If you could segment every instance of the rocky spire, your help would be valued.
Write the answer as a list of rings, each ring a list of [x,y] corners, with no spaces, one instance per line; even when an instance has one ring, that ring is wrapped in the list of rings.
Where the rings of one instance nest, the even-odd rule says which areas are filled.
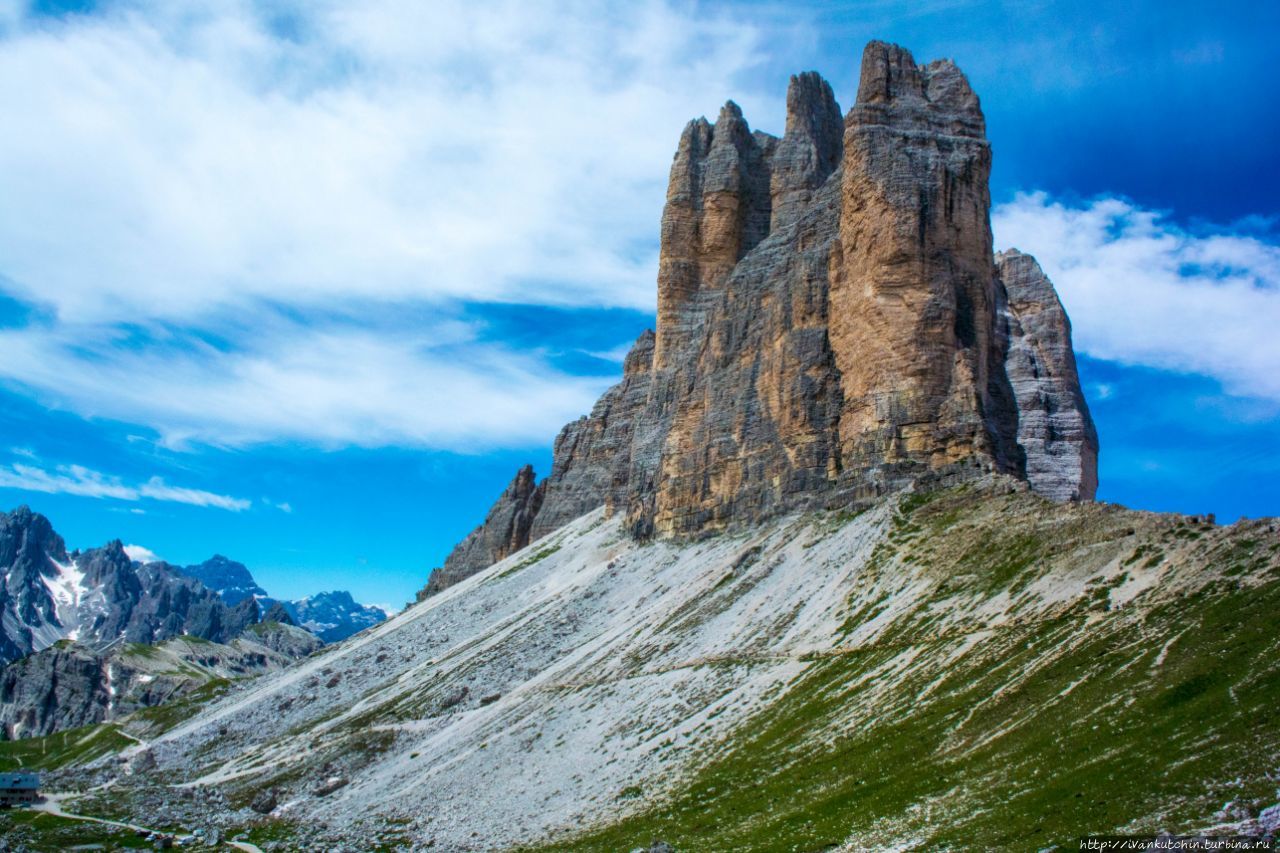
[[[728,102],[713,125],[701,118],[685,126],[675,158],[662,222],[656,335],[643,334],[628,357],[622,382],[606,392],[589,415],[567,425],[556,440],[554,469],[545,482],[514,502],[509,488],[484,524],[459,545],[430,589],[491,564],[521,540],[510,538],[515,513],[533,511],[532,540],[603,504],[635,536],[685,536],[745,526],[774,514],[867,501],[922,475],[945,479],[995,470],[1027,479],[1034,489],[1054,499],[1090,498],[1095,491],[1097,443],[1075,372],[1066,317],[1042,273],[1012,256],[993,259],[988,182],[991,154],[979,101],[962,73],[948,60],[920,66],[904,48],[873,41],[864,51],[858,100],[842,123],[830,86],[813,72],[792,77],[784,139],[750,131],[737,106]]]
[[[785,134],[770,158],[771,231],[790,224],[805,210],[812,195],[839,165],[843,146],[843,120],[831,86],[815,72],[810,71],[791,77],[787,97],[787,113]]]
[[[703,118],[689,123],[684,130],[670,173],[667,201],[662,220],[658,284],[658,331],[656,343],[657,364],[666,365],[667,353],[680,348],[679,340],[691,332],[683,312],[700,290],[719,287],[741,257],[768,234],[770,197],[767,155],[761,143],[769,143],[769,137],[752,134],[737,104],[729,100],[721,110],[714,127]]]
[[[1033,257],[1014,249],[996,254],[997,277],[1007,297],[1010,344],[1004,366],[1017,400],[1018,420],[1017,440],[1026,453],[1026,477],[1033,489],[1054,500],[1093,500],[1097,487],[1098,438],[1079,381],[1071,337],[1071,324],[1051,283]]]
[[[842,457],[848,468],[910,472],[971,460],[1017,474],[1022,465],[1011,418],[1001,415],[992,394],[991,356],[995,308],[988,184],[991,156],[979,103],[962,74],[948,60],[919,67],[906,49],[874,41],[864,51],[858,99],[846,121],[839,252],[834,260],[831,287],[831,338],[845,398],[840,427]]]

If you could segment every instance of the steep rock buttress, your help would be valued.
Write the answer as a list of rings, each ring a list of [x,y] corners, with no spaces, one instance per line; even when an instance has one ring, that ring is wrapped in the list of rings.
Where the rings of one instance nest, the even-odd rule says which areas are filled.
[[[556,441],[552,473],[540,484],[523,468],[485,519],[433,574],[424,595],[453,584],[602,504],[637,536],[689,536],[747,525],[782,512],[845,505],[874,498],[923,475],[961,478],[992,470],[1022,478],[1038,493],[1056,500],[1091,500],[1096,490],[1098,441],[1077,376],[1069,323],[1052,286],[1032,257],[1014,251],[994,256],[989,218],[991,153],[979,100],[961,71],[947,59],[921,66],[901,47],[872,41],[864,51],[857,102],[843,119],[829,84],[812,71],[791,78],[783,138],[751,130],[737,105],[728,101],[713,124],[698,118],[684,128],[673,162],[661,228],[656,331],[642,334],[627,359],[622,382],[607,391],[589,415],[566,426]]]

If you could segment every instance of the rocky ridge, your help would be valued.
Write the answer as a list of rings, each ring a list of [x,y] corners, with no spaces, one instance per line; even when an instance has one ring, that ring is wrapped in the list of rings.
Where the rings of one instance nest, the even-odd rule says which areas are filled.
[[[452,552],[421,594],[434,594],[598,506],[623,517],[632,536],[685,536],[741,528],[786,511],[863,504],[923,475],[971,476],[994,471],[1027,480],[1035,490],[1056,500],[1091,500],[1096,492],[1098,442],[1075,369],[1067,315],[1034,259],[1016,252],[994,256],[989,221],[991,151],[978,98],[957,66],[946,60],[920,65],[901,47],[872,41],[864,52],[857,101],[843,120],[830,86],[812,71],[791,78],[783,138],[750,129],[736,103],[727,102],[714,124],[700,118],[685,126],[673,161],[661,229],[656,331],[641,334],[626,362],[622,382],[605,393],[589,415],[566,426],[556,441],[552,472],[541,482],[523,468],[477,528]]]
[[[23,506],[9,513],[0,513],[0,613],[0,659],[7,662],[47,647],[60,639],[69,638],[88,646],[103,647],[114,642],[153,643],[184,634],[220,642],[231,639],[260,618],[253,600],[231,607],[212,591],[167,562],[134,563],[118,539],[99,548],[69,553],[47,519]]]
[[[178,701],[212,682],[253,677],[282,668],[322,648],[322,641],[306,630],[273,622],[256,623],[225,644],[202,640],[194,636],[175,637],[154,645],[119,643],[102,650],[64,640],[9,665],[0,672],[0,740],[39,736],[123,717],[135,711]]]
[[[70,639],[90,648],[103,649],[117,642],[151,644],[179,636],[191,636],[221,643],[230,642],[278,604],[287,614],[288,621],[312,631],[326,642],[339,641],[386,618],[383,609],[358,603],[345,591],[322,592],[300,600],[276,602],[260,587],[244,565],[219,555],[199,565],[182,567],[161,561],[142,563],[131,560],[119,539],[95,549],[69,552],[47,518],[24,506],[0,515],[0,664],[43,650],[61,639]]]

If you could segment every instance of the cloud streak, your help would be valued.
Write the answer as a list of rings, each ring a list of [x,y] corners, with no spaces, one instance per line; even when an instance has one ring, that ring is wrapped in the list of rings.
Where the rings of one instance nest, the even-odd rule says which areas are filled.
[[[143,546],[135,544],[125,544],[123,549],[127,556],[134,561],[144,563],[158,562],[161,558],[154,552]]]
[[[574,376],[555,371],[539,358],[475,340],[466,329],[448,324],[391,333],[360,326],[319,327],[297,322],[262,323],[229,352],[190,335],[137,348],[122,345],[116,330],[89,326],[0,332],[0,347],[5,353],[0,374],[27,387],[46,403],[81,413],[152,427],[170,448],[198,444],[227,447],[291,441],[330,447],[429,446],[469,451],[546,442],[567,421],[585,412],[610,380]]]
[[[15,462],[6,467],[0,467],[0,487],[4,487],[51,494],[67,494],[85,497],[135,502],[145,499],[241,512],[252,506],[250,501],[207,491],[170,485],[157,475],[141,483],[132,485],[119,478],[78,465],[58,466],[52,471],[40,467]]]
[[[742,92],[734,78],[758,62],[758,34],[747,24],[654,2],[618,5],[607,15],[589,3],[560,4],[553,15],[537,4],[373,0],[367,3],[137,2],[108,3],[99,15],[33,20],[0,36],[0,111],[8,117],[0,143],[0,256],[23,295],[49,302],[65,321],[113,321],[124,315],[185,319],[211,308],[267,298],[285,303],[349,298],[508,301],[546,304],[651,306],[655,250],[653,238],[673,146],[683,122]],[[781,92],[760,98],[747,91],[745,104],[781,123]]]

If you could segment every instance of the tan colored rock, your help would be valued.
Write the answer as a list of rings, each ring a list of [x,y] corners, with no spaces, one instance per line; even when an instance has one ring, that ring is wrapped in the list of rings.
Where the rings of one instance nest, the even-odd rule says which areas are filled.
[[[779,513],[862,502],[921,476],[943,481],[995,470],[1028,480],[1033,488],[1057,500],[1091,498],[1096,487],[1096,440],[1075,372],[1068,323],[1047,281],[1010,255],[996,272],[989,221],[990,151],[979,101],[961,72],[949,60],[919,66],[905,49],[874,41],[865,50],[857,104],[842,123],[830,87],[813,72],[791,78],[784,138],[751,131],[737,106],[728,102],[714,125],[701,118],[686,125],[673,163],[661,230],[657,335],[642,335],[628,360],[623,381],[605,393],[590,415],[566,426],[556,441],[553,472],[531,497],[503,496],[486,522],[456,549],[439,584],[483,568],[522,540],[508,536],[520,511],[534,513],[524,544],[603,504],[635,536],[689,536],[749,525]]]
[[[918,67],[906,49],[873,41],[864,53],[858,99],[846,122],[839,251],[833,257],[831,292],[831,341],[842,377],[841,454],[849,471],[871,471],[881,466],[907,471],[937,468],[971,458],[1014,474],[1022,462],[1014,438],[1014,419],[999,407],[1009,396],[992,370],[995,314],[988,184],[991,154],[979,101],[960,71],[949,60]]]

